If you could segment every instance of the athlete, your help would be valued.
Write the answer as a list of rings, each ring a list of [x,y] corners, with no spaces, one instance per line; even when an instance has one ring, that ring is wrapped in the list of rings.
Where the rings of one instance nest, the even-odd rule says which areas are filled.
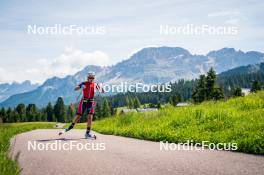
[[[95,90],[100,91],[103,93],[104,93],[104,89],[100,87],[97,83],[94,82],[95,76],[96,75],[92,72],[89,72],[88,74],[87,81],[83,82],[77,86],[76,86],[74,90],[77,91],[81,89],[82,89],[83,96],[78,106],[77,112],[71,124],[65,131],[66,132],[74,128],[75,125],[85,113],[88,113],[87,122],[87,128],[85,136],[87,138],[96,138],[96,136],[92,134],[90,130],[91,130],[93,115],[95,111],[94,109],[96,105],[95,101],[94,100],[94,96]],[[60,132],[59,135],[60,135],[64,132]]]

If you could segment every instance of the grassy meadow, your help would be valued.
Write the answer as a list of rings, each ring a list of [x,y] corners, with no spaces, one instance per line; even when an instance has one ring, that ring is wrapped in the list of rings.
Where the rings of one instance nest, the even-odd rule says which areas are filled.
[[[98,132],[106,134],[110,134],[149,140],[156,141],[167,141],[177,143],[183,143],[189,140],[193,140],[193,143],[200,143],[203,141],[208,141],[212,143],[237,143],[238,151],[247,153],[260,154],[264,155],[264,90],[255,94],[244,97],[233,98],[227,101],[213,102],[214,101],[207,102],[197,105],[193,105],[185,107],[175,107],[169,106],[155,112],[139,113],[131,113],[119,115],[101,120],[94,123],[93,129]],[[85,124],[80,124],[78,128],[86,128]]]

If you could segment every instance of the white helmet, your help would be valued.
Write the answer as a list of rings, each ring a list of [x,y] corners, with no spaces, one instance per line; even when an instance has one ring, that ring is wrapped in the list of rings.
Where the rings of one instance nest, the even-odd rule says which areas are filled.
[[[95,73],[93,72],[88,72],[88,77],[93,77],[94,78],[95,77]]]

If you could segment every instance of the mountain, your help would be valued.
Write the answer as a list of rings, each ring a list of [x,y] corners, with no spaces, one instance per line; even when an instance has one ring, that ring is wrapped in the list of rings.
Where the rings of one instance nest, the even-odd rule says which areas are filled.
[[[145,48],[131,56],[130,58],[112,67],[110,72],[103,78],[103,82],[114,83],[118,83],[124,81],[135,82],[139,82],[148,84],[159,83],[164,83],[181,79],[190,79],[197,78],[201,74],[205,74],[210,67],[214,67],[217,73],[221,73],[222,72],[236,67],[250,64],[254,64],[264,62],[264,53],[257,52],[253,51],[249,52],[236,51],[235,49],[231,48],[225,48],[215,51],[210,52],[206,55],[194,55],[185,49],[178,47],[148,47],[150,48]]]
[[[15,95],[12,96],[2,103],[1,102],[0,106],[4,107],[9,106],[15,106],[21,102],[25,104],[35,103],[37,106],[41,107],[51,101],[51,102],[55,102],[56,101],[58,97],[63,97],[66,104],[74,101],[76,96],[78,96],[78,91],[77,93],[73,91],[74,87],[79,83],[84,80],[86,76],[88,71],[93,71],[98,75],[102,74],[106,68],[104,68],[97,66],[87,66],[86,68],[72,76],[67,76],[63,78],[55,77],[48,79],[40,86],[34,90],[29,92],[22,93]]]
[[[224,76],[224,77],[240,75],[248,74],[252,74],[256,73],[263,74],[264,76],[264,61],[263,63],[251,65],[243,66],[238,67],[221,73],[219,76]]]
[[[88,66],[81,71],[63,78],[54,77],[47,80],[39,87],[32,91],[15,95],[12,96],[0,104],[0,106],[15,106],[19,103],[26,103],[24,104],[34,103],[40,106],[44,106],[50,101],[54,103],[59,96],[64,97],[65,103],[75,102],[75,98],[79,94],[73,91],[74,86],[80,82],[85,80],[88,71],[94,71],[96,74],[96,82],[104,82],[104,84],[118,84],[121,82],[126,82],[133,83],[138,82],[148,84],[158,84],[170,82],[182,79],[191,79],[196,78],[201,74],[206,73],[210,67],[215,68],[216,72],[219,73],[226,71],[235,67],[264,62],[264,53],[252,51],[248,52],[237,51],[232,48],[224,48],[216,51],[212,51],[205,55],[198,55],[192,54],[185,49],[178,47],[148,47],[150,48],[145,48],[134,54],[130,58],[110,67]]]
[[[110,73],[105,77],[105,81],[112,83],[117,83],[122,81],[135,82],[139,82],[148,84],[159,83],[163,83],[168,82],[174,79],[185,78],[192,78],[200,71],[187,65],[190,59],[196,62],[195,59],[192,59],[193,56],[186,50],[182,48],[176,47],[158,47],[160,48],[151,47],[149,48],[145,48],[131,56],[129,59],[117,64],[113,66]]]
[[[260,52],[252,51],[249,52],[237,51],[233,48],[224,48],[217,51],[212,51],[207,54],[207,56],[210,60],[211,58],[214,60],[215,66],[214,65],[215,69],[219,72],[222,72],[227,70],[233,68],[245,65],[254,64],[261,62],[264,62],[264,54]]]
[[[0,84],[0,102],[1,102],[9,98],[10,96],[21,93],[31,91],[37,88],[38,85],[37,84],[33,84],[29,81],[25,81],[21,83],[14,82],[10,84],[11,83],[6,83]]]

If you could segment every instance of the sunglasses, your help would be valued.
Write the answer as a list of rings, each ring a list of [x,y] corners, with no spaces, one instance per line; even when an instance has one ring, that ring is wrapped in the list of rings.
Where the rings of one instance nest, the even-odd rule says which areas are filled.
[[[88,77],[88,79],[94,79],[94,77]]]

